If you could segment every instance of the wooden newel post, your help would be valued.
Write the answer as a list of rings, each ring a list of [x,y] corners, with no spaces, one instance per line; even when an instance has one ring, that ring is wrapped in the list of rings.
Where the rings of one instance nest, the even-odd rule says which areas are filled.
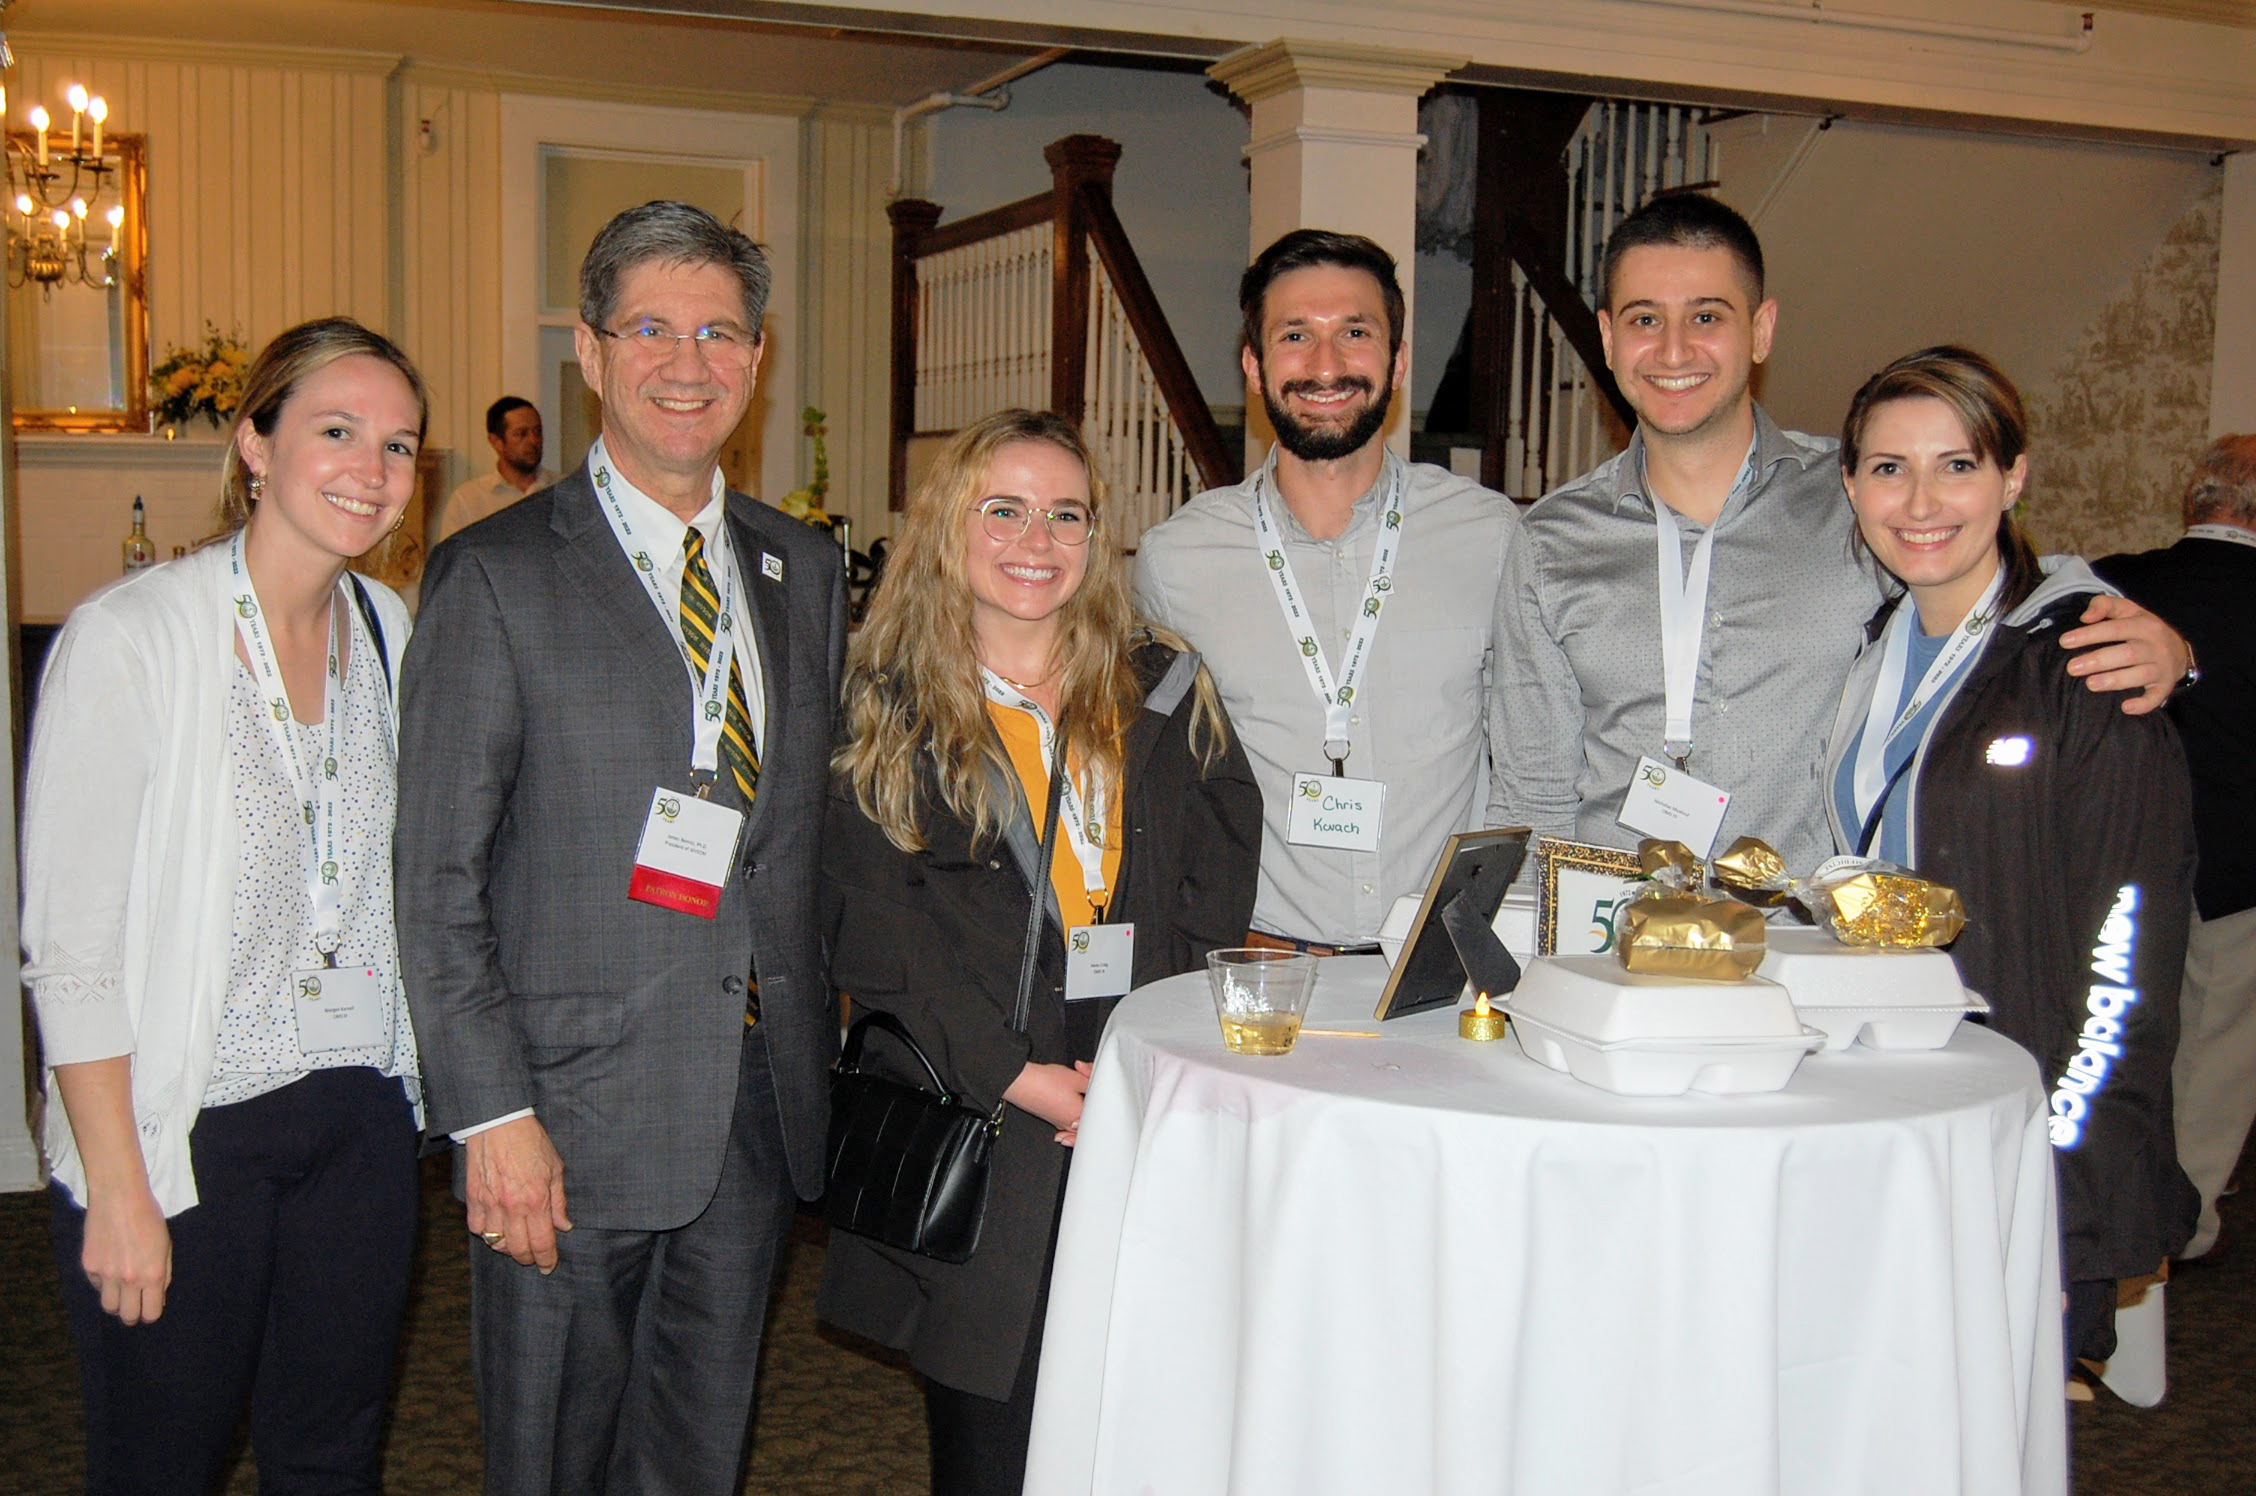
[[[1064,137],[1045,148],[1044,157],[1053,170],[1053,277],[1051,363],[1051,411],[1078,424],[1085,415],[1087,350],[1092,288],[1089,248],[1090,220],[1087,203],[1090,194],[1109,200],[1121,146],[1102,135],[1078,134]]]
[[[922,237],[937,225],[943,208],[928,200],[904,198],[890,203],[887,210],[893,229],[889,471],[889,508],[897,512],[905,504],[908,446],[915,429],[916,340],[918,291],[915,261]]]

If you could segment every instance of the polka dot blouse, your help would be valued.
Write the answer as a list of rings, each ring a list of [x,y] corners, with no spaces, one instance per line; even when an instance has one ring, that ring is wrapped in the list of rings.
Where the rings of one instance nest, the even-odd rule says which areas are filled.
[[[267,708],[254,676],[237,660],[227,722],[238,838],[229,980],[204,1107],[226,1105],[277,1089],[318,1068],[369,1067],[403,1079],[412,1100],[418,1093],[416,1048],[399,982],[391,874],[395,791],[395,758],[384,670],[357,610],[345,603],[353,630],[342,696],[342,934],[338,964],[373,966],[383,975],[385,1039],[374,1045],[301,1054],[295,1025],[295,973],[321,964],[313,942],[313,919],[307,881],[314,850],[296,789],[266,722]],[[302,763],[317,761],[328,736],[322,726],[291,721]]]

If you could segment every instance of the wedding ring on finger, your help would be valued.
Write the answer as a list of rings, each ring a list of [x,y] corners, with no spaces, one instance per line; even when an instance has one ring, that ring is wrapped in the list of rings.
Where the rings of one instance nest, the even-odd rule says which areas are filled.
[[[498,1249],[502,1246],[506,1239],[506,1232],[498,1230],[491,1230],[480,1233],[481,1239],[490,1247]]]

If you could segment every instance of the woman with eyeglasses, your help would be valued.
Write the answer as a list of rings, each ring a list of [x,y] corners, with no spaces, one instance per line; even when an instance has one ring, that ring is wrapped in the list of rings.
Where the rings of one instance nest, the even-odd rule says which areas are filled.
[[[1131,976],[1136,985],[1200,967],[1209,949],[1238,944],[1251,912],[1260,838],[1260,797],[1207,673],[1182,642],[1133,616],[1123,549],[1078,430],[1055,415],[1009,409],[956,433],[915,493],[848,661],[844,729],[826,832],[824,918],[834,981],[858,1007],[896,1016],[966,1105],[1003,1111],[980,1238],[968,1262],[944,1264],[834,1230],[818,1307],[825,1321],[906,1353],[925,1379],[935,1496],[1020,1491],[1058,1207],[1100,1030]],[[1013,1031],[1030,898],[1044,904],[1028,1023]],[[921,1084],[921,1071],[877,1038],[866,1062]],[[1063,757],[1057,829],[1044,843],[1053,764]],[[1108,982],[1092,966],[1107,955],[1120,976]]]
[[[2043,1076],[2059,1173],[2069,1356],[2104,1361],[2112,1350],[2116,1280],[2152,1273],[2190,1237],[2199,1201],[2176,1161],[2170,1084],[2194,857],[2188,775],[2175,732],[2162,715],[2130,717],[2059,670],[2057,636],[2105,586],[2075,557],[2041,564],[2013,516],[2028,477],[2028,427],[2018,392],[1991,362],[1960,347],[1936,347],[1898,359],[1865,382],[1847,413],[1839,459],[1862,543],[1897,588],[1870,624],[1832,730],[1826,783],[1836,844],[1845,852],[1886,858],[1961,891],[1970,920],[1951,950],[1965,983],[1991,1002],[1990,1025],[2032,1052]]]
[[[393,343],[347,319],[327,318],[283,331],[252,360],[223,468],[220,539],[98,592],[75,609],[52,646],[32,727],[22,843],[24,972],[43,1037],[54,1244],[83,1390],[89,1492],[203,1496],[215,1483],[246,1411],[262,1491],[378,1491],[383,1416],[406,1297],[417,1213],[418,1057],[400,980],[392,885],[397,679],[409,618],[394,593],[345,569],[396,529],[413,494],[428,405],[422,381]]]

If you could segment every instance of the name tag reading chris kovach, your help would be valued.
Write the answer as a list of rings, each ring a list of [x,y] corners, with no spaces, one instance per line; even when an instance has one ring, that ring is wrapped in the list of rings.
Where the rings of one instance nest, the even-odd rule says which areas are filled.
[[[1294,776],[1288,820],[1288,841],[1293,844],[1372,852],[1379,850],[1385,785],[1379,781],[1300,772]]]
[[[688,793],[662,787],[656,790],[637,851],[629,889],[630,899],[708,919],[714,918],[731,868],[743,813]]]

